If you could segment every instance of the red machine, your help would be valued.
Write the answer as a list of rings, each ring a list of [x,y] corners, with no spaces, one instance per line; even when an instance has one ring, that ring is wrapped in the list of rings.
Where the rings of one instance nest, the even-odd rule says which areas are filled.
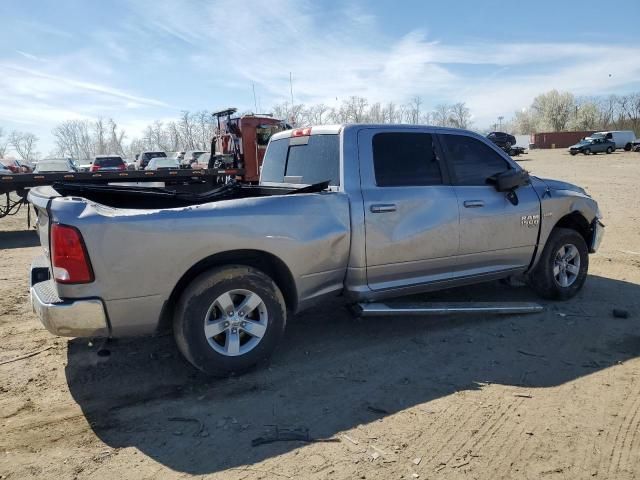
[[[217,119],[217,127],[212,142],[211,151],[216,153],[211,158],[216,163],[215,168],[233,168],[244,169],[243,181],[253,183],[259,180],[260,170],[268,142],[273,134],[291,128],[285,121],[274,118],[269,115],[248,114],[232,118],[238,109],[231,108],[213,114]]]

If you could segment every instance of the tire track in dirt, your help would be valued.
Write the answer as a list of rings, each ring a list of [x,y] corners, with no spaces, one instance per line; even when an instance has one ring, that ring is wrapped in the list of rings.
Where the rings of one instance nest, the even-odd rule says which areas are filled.
[[[481,450],[476,450],[477,445],[482,445],[485,438],[493,438],[494,433],[503,427],[510,417],[509,411],[514,408],[514,402],[507,404],[502,404],[495,410],[488,415],[480,408],[473,409],[467,417],[465,423],[477,424],[476,435],[468,435],[468,430],[463,431],[458,428],[451,438],[452,441],[458,433],[463,437],[458,441],[458,445],[454,448],[446,459],[441,462],[448,464],[458,458],[462,458],[470,452],[476,453]],[[432,458],[436,458],[444,449],[450,445],[451,441],[447,441]]]
[[[618,459],[616,463],[615,472],[619,472],[621,467],[627,467],[631,462],[631,456],[634,451],[632,448],[634,443],[637,441],[637,433],[640,426],[640,393],[637,388],[631,397],[636,399],[630,408],[631,419],[627,422],[626,427],[618,454]],[[638,454],[636,451],[636,458]]]
[[[638,413],[640,406],[640,393],[636,388],[627,395],[627,399],[623,404],[620,413],[622,417],[617,426],[615,437],[611,443],[611,450],[607,458],[608,462],[607,469],[609,476],[618,472],[624,451],[624,447],[627,442],[627,438],[631,430],[631,427]],[[635,430],[632,434],[632,443],[636,435]],[[600,472],[601,462],[598,463],[598,470]],[[607,435],[607,441],[611,436]]]
[[[462,435],[466,437],[466,430],[462,430],[476,415],[479,411],[478,408],[471,410],[471,414],[469,414],[469,409],[463,404],[461,404],[456,410],[456,414],[461,411],[461,415],[456,415],[455,419],[449,418],[444,418],[446,429],[444,435],[450,434],[444,439],[432,437],[438,447],[428,460],[427,463],[432,463],[437,460],[439,456],[445,449],[449,447],[451,443],[457,435]],[[458,420],[462,418],[462,422]]]

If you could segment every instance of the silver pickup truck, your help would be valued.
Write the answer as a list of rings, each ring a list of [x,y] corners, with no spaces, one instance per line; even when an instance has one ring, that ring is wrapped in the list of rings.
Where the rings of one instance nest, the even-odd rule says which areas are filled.
[[[135,187],[59,185],[32,189],[28,198],[37,210],[39,235],[45,254],[34,261],[31,271],[32,306],[49,332],[63,336],[110,337],[145,335],[172,328],[180,350],[193,365],[209,374],[222,375],[246,370],[269,356],[282,336],[287,319],[329,297],[341,295],[347,303],[366,302],[520,275],[544,298],[566,299],[578,293],[587,276],[589,254],[597,249],[604,233],[597,204],[582,188],[563,182],[532,177],[487,139],[468,131],[434,127],[391,125],[345,125],[296,129],[274,135],[267,149],[259,185],[227,185],[207,193],[193,194]]]

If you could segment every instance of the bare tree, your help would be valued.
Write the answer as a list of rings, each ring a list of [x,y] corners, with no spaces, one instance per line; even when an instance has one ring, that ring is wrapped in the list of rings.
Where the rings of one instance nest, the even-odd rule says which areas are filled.
[[[9,144],[24,161],[29,162],[36,159],[36,154],[35,149],[39,139],[35,134],[28,132],[12,131],[8,139]]]
[[[1,126],[0,129],[0,158],[3,158],[6,153],[6,152],[8,145],[8,139],[4,138],[4,132]]]
[[[70,120],[61,123],[52,130],[57,148],[57,154],[61,156],[67,156],[75,159],[88,161],[95,156],[95,149],[94,140],[90,132],[92,127],[91,123],[87,120]]]
[[[449,109],[449,122],[453,127],[457,128],[466,129],[470,127],[471,121],[471,115],[470,111],[462,101],[453,105]]]
[[[419,124],[421,121],[421,107],[423,103],[421,98],[419,96],[415,96],[410,100],[408,107],[408,122],[412,124]]]
[[[451,106],[446,104],[438,104],[435,108],[432,114],[433,123],[437,126],[441,126],[445,127],[450,126],[450,120]]]

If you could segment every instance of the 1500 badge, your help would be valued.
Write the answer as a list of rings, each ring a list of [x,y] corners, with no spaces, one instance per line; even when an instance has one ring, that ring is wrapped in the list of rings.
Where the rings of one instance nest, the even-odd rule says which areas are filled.
[[[535,227],[539,225],[540,217],[541,216],[537,214],[535,215],[530,215],[522,216],[521,219],[521,226],[526,226],[530,228]]]

